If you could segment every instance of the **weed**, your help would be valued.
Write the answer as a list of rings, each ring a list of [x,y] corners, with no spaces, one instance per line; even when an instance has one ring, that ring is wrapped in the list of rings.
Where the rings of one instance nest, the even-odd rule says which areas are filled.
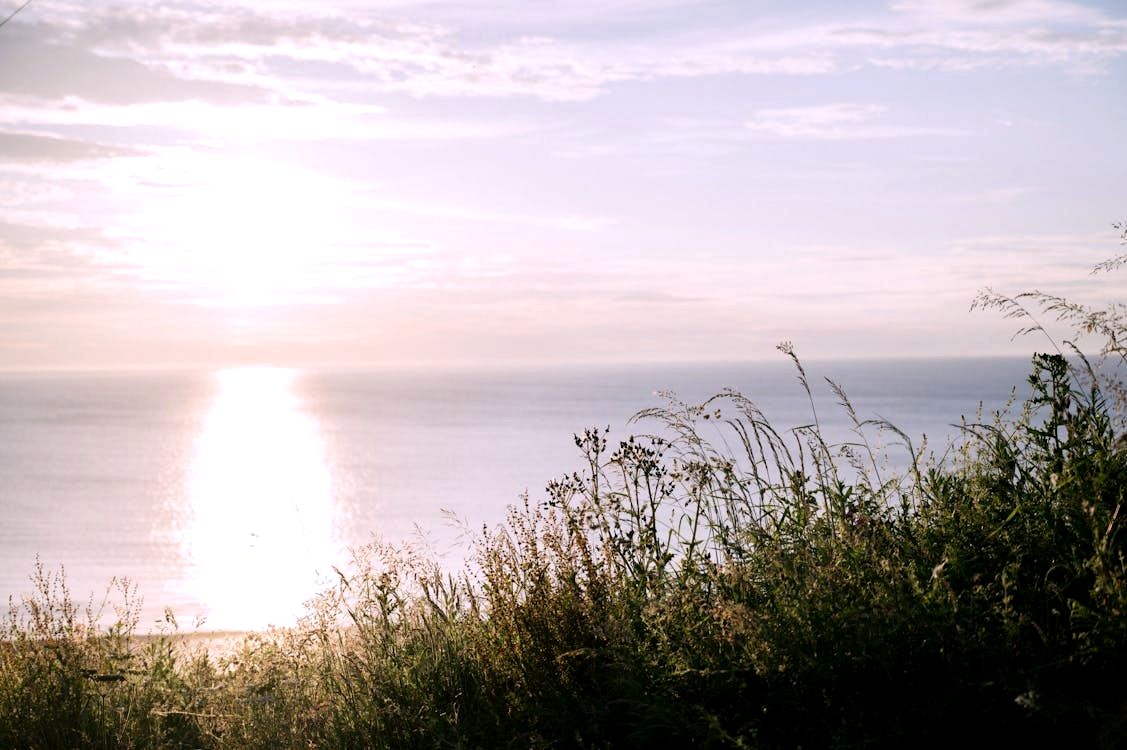
[[[295,628],[250,635],[232,652],[217,658],[176,634],[138,637],[136,591],[124,580],[112,586],[113,617],[103,617],[105,606],[76,607],[59,573],[36,566],[34,596],[11,604],[0,644],[0,747],[400,748],[405,747],[645,747],[672,743],[710,747],[883,746],[948,743],[1119,746],[1125,743],[1127,609],[1126,452],[1119,383],[1067,341],[1062,351],[1033,358],[1030,397],[1018,416],[966,423],[956,446],[937,459],[885,421],[860,419],[841,385],[829,384],[854,428],[850,440],[832,444],[822,433],[807,374],[790,344],[781,345],[811,403],[811,423],[784,430],[772,425],[749,397],[727,390],[699,405],[668,399],[635,417],[649,432],[612,444],[607,430],[591,429],[575,437],[581,468],[549,483],[542,503],[525,496],[501,527],[480,531],[471,563],[452,575],[411,547],[365,546]],[[1101,358],[1125,358],[1122,308],[1089,309],[1037,292],[1012,298],[986,292],[976,304],[1028,319],[1026,304],[1106,339]],[[909,456],[905,472],[888,472],[873,432],[892,434]]]

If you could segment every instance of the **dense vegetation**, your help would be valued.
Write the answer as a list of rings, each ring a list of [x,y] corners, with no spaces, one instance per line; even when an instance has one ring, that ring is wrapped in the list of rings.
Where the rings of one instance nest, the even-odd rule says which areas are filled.
[[[778,432],[742,394],[726,391],[701,406],[671,402],[638,415],[654,437],[633,437],[613,447],[603,430],[576,436],[583,468],[548,485],[545,503],[523,502],[500,529],[482,531],[468,570],[453,576],[408,551],[372,545],[293,629],[249,636],[234,652],[218,657],[177,636],[139,638],[128,586],[115,626],[98,627],[72,603],[60,576],[41,569],[35,599],[13,603],[0,648],[0,747],[466,747],[644,747],[669,744],[726,747],[821,747],[974,744],[1113,747],[1127,745],[1127,552],[1123,503],[1127,464],[1117,383],[1085,358],[1052,354],[1033,358],[1030,399],[1020,414],[967,425],[955,449],[940,460],[924,455],[904,436],[908,470],[889,477],[865,436],[894,427],[860,420],[840,387],[833,387],[856,427],[856,441],[829,445],[815,423]],[[979,303],[1021,316],[1042,309],[1103,337],[1103,362],[1124,358],[1121,310],[1095,310],[1037,293],[1011,299],[987,293]],[[801,363],[785,345],[807,390]]]

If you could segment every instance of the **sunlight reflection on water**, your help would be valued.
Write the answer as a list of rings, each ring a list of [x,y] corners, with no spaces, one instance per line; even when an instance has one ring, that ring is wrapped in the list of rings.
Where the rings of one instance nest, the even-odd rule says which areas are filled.
[[[198,436],[188,486],[189,506],[180,547],[187,563],[187,595],[204,604],[207,629],[260,629],[270,624],[289,625],[302,613],[303,603],[321,588],[331,567],[341,556],[325,448],[316,422],[303,412],[293,388],[296,371],[265,367],[246,367],[217,372],[218,390]]]

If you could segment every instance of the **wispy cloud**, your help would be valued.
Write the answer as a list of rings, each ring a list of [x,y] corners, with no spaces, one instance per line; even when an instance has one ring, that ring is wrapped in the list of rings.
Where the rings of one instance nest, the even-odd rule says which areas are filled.
[[[1009,186],[978,190],[974,190],[954,195],[952,201],[980,204],[1007,204],[1015,202],[1034,194],[1037,190],[1026,186]]]
[[[821,105],[757,110],[745,124],[746,129],[757,136],[785,139],[830,140],[874,139],[922,136],[939,136],[962,135],[964,131],[942,128],[881,124],[878,119],[888,110],[885,106],[872,104],[833,103]]]
[[[420,216],[479,222],[520,225],[578,232],[592,232],[617,224],[617,219],[603,216],[569,215],[543,215],[512,213],[486,209],[437,203],[421,204],[389,199],[374,196],[362,200],[367,208]]]
[[[196,100],[109,105],[69,96],[46,108],[43,102],[0,96],[0,118],[11,125],[29,129],[53,130],[61,126],[93,126],[119,128],[161,128],[180,132],[184,135],[260,142],[264,140],[392,140],[415,141],[492,138],[513,136],[534,132],[539,126],[530,120],[507,119],[424,119],[390,115],[383,106],[326,101],[284,105],[260,104],[225,107]]]
[[[956,72],[989,68],[1057,66],[1083,73],[1102,73],[1107,63],[1127,55],[1127,24],[1123,17],[1114,17],[1088,6],[1050,0],[907,0],[892,5],[893,16],[871,24],[849,24],[830,30],[827,36],[843,48],[852,47],[862,52],[870,64],[890,68],[951,71]]]
[[[116,146],[85,140],[29,133],[0,131],[0,163],[12,161],[25,162],[67,162],[135,155],[139,153],[136,149]]]
[[[900,0],[891,4],[893,11],[931,18],[970,23],[1014,24],[1041,23],[1101,23],[1106,17],[1095,8],[1057,0]]]
[[[486,44],[470,43],[456,30],[437,24],[391,21],[363,9],[347,14],[307,10],[299,16],[197,4],[91,6],[59,2],[42,12],[38,24],[26,26],[6,55],[10,64],[0,79],[0,90],[58,98],[77,93],[104,102],[166,101],[170,98],[223,99],[225,104],[300,101],[328,87],[338,90],[400,92],[418,96],[529,96],[549,101],[583,101],[597,96],[615,83],[673,77],[725,74],[815,74],[835,68],[824,53],[792,49],[778,52],[744,43],[659,39],[629,44],[568,41],[536,35],[522,35]],[[28,76],[26,59],[48,58],[51,70]]]
[[[45,3],[35,22],[19,25],[0,53],[0,91],[55,100],[77,95],[94,102],[129,104],[191,100],[221,105],[314,104],[324,109],[331,99],[350,100],[380,92],[426,97],[530,97],[546,101],[581,102],[604,95],[615,85],[669,78],[726,75],[816,75],[839,72],[860,60],[882,67],[965,70],[986,66],[1064,65],[1091,70],[1127,53],[1127,23],[1090,8],[1051,0],[956,1],[908,0],[892,5],[892,12],[859,20],[817,25],[774,23],[615,39],[512,33],[478,42],[466,29],[433,22],[409,22],[366,7],[345,11],[305,6],[300,13],[278,13],[269,9],[196,3],[91,5],[69,2]],[[397,9],[399,15],[431,7],[408,4]],[[641,12],[643,6],[627,2],[620,12]],[[519,14],[518,8],[501,3],[495,7]]]
[[[792,327],[870,330],[882,337],[891,319],[905,331],[964,307],[980,282],[1020,289],[1042,276],[1082,285],[1080,258],[1113,242],[1065,239],[1111,203],[1121,147],[1110,124],[1123,105],[1112,80],[1127,62],[1127,23],[1121,8],[1047,0],[891,0],[892,4],[827,4],[821,9],[673,0],[518,1],[210,0],[37,0],[0,35],[0,360],[28,310],[53,310],[56,322],[39,339],[79,343],[109,301],[128,298],[133,307],[102,332],[127,342],[148,314],[207,320],[190,329],[202,351],[224,307],[302,304],[307,338],[393,343],[410,354],[418,326],[430,326],[436,352],[454,340],[478,357],[476,332],[551,350],[576,332],[618,327],[591,346],[608,351],[643,338],[654,351],[677,339],[672,355],[733,347],[710,332],[790,334]],[[985,234],[995,227],[1001,236],[953,242],[960,232]],[[599,336],[578,335],[574,352]],[[278,322],[281,348],[293,332]]]
[[[1110,232],[1097,233],[1057,234],[1002,234],[971,237],[954,242],[949,249],[952,263],[965,278],[1011,293],[1016,293],[1038,287],[1051,286],[1047,291],[1066,293],[1078,290],[1104,298],[1121,298],[1127,291],[1127,281],[1120,275],[1092,274],[1093,267],[1114,251],[1114,235]]]

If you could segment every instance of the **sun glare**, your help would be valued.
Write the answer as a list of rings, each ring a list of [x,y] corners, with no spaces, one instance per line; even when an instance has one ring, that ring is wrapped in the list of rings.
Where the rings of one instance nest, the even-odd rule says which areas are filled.
[[[190,514],[182,543],[189,566],[189,594],[205,606],[206,627],[216,629],[260,629],[268,625],[292,623],[301,612],[303,603],[317,591],[331,565],[339,562],[340,551],[334,530],[334,508],[323,444],[314,421],[302,412],[293,388],[296,372],[284,369],[253,367],[225,370],[217,374],[218,391],[198,438],[190,485]]]
[[[169,166],[172,184],[162,200],[152,202],[140,213],[141,230],[147,238],[159,238],[160,252],[146,251],[142,264],[148,273],[193,290],[198,303],[236,307],[267,306],[319,299],[320,287],[332,270],[328,263],[348,226],[343,217],[341,186],[294,169],[263,160],[237,158],[213,160],[197,165],[174,162]]]

